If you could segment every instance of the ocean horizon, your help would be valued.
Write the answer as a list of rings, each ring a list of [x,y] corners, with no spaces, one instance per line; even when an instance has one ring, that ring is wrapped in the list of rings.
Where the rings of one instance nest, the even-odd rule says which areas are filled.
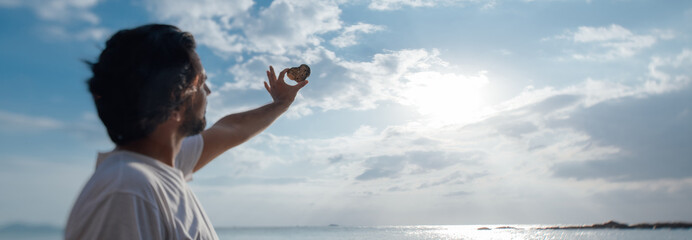
[[[262,226],[247,226],[217,227],[216,231],[220,239],[261,240],[298,239],[313,240],[311,239],[338,240],[356,239],[371,240],[379,239],[388,240],[469,239],[474,240],[519,239],[562,239],[611,240],[668,239],[672,240],[683,239],[692,239],[692,229],[657,229],[653,230],[629,229],[538,229],[553,226],[568,226],[564,224],[551,225],[545,224],[538,225],[512,224],[508,225],[413,225],[391,226],[279,226],[272,227]],[[45,224],[42,228],[38,228],[34,230],[17,228],[13,230],[6,227],[0,233],[0,239],[40,240],[57,239],[62,239],[63,229],[55,227],[49,228]],[[478,230],[481,228],[487,228],[490,230]]]

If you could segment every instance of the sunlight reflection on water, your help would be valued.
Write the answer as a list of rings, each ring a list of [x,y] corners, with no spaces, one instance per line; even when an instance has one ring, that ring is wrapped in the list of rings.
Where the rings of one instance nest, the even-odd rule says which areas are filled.
[[[614,240],[675,239],[692,239],[692,231],[688,230],[565,230],[538,230],[537,227],[545,227],[534,225],[513,225],[514,229],[496,229],[503,226],[482,225],[460,225],[458,226],[393,226],[371,227],[288,227],[266,228],[228,228],[216,230],[222,239],[266,240],[289,239],[309,239],[344,240],[348,239],[357,240],[389,240],[431,240],[435,239],[446,240],[503,240],[507,239],[516,240],[529,240],[538,239],[547,240],[568,239],[601,240]],[[481,227],[487,227],[493,230],[477,230]]]
[[[501,225],[446,225],[434,226],[430,225],[422,226],[390,226],[368,227],[246,227],[218,228],[217,233],[221,239],[248,240],[319,240],[455,240],[555,240],[568,239],[591,240],[675,240],[692,239],[692,230],[618,230],[614,229],[606,230],[539,230],[535,228],[547,226],[531,225],[511,225],[514,229],[498,229]],[[42,232],[0,233],[0,239],[26,239],[37,240],[62,239],[62,230],[54,232]],[[492,230],[477,230],[481,227],[487,227]]]

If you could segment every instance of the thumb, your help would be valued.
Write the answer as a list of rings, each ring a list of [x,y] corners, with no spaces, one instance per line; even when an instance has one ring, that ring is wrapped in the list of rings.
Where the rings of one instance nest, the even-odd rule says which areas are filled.
[[[299,90],[308,84],[308,80],[303,80],[305,81],[302,81],[295,85],[295,86],[297,89],[298,90]]]

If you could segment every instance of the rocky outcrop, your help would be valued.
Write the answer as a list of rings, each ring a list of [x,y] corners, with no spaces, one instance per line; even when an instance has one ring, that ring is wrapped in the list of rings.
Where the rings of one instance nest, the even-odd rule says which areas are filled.
[[[509,226],[499,226],[501,227],[497,227],[493,229],[504,230],[518,230],[522,228],[518,228]],[[477,230],[492,230],[491,228],[485,227],[479,227],[481,228],[477,228]]]
[[[688,229],[692,228],[692,223],[681,222],[659,223],[643,223],[631,225],[621,223],[614,221],[609,221],[602,224],[598,224],[578,226],[560,226],[541,228],[537,228],[546,230],[555,229],[559,230],[568,229]]]
[[[498,227],[494,229],[508,229],[515,230],[519,229],[519,228],[508,226],[500,226],[502,227]]]
[[[626,224],[617,222],[612,220],[601,224],[597,224],[576,226],[556,226],[550,227],[538,228],[536,229],[543,230],[559,230],[582,229],[648,229],[652,230],[659,229],[692,229],[692,223],[686,222],[671,222],[649,223],[642,223],[631,225]],[[517,230],[522,229],[509,226],[501,226],[494,229],[502,229]],[[491,228],[485,227],[481,227],[476,230],[491,230]]]

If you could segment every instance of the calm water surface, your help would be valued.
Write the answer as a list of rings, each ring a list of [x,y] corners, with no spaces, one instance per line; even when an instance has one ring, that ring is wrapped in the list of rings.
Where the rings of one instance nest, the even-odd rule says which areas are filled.
[[[394,226],[372,227],[248,227],[218,228],[217,233],[221,239],[252,240],[291,240],[295,239],[308,240],[426,240],[438,239],[499,240],[511,239],[516,240],[532,239],[551,240],[556,239],[603,240],[692,240],[692,230],[669,230],[665,229],[659,230],[536,230],[535,228],[545,226],[529,225],[512,225],[515,229],[494,229],[501,226],[485,225],[461,225],[457,226]],[[62,232],[57,231],[53,232],[27,233],[0,233],[0,239],[42,240],[57,239],[62,239]],[[493,230],[476,230],[480,227],[489,227]]]
[[[461,226],[400,226],[378,227],[287,227],[265,228],[222,228],[217,230],[220,239],[257,240],[299,239],[312,240],[322,239],[333,240],[402,240],[447,239],[492,240],[517,239],[540,239],[544,240],[553,239],[614,240],[632,240],[669,239],[692,240],[692,230],[538,230],[534,228],[545,226],[527,225],[512,225],[515,229],[493,229],[501,226],[487,226],[465,225]],[[476,230],[480,227],[494,228],[491,230]]]

